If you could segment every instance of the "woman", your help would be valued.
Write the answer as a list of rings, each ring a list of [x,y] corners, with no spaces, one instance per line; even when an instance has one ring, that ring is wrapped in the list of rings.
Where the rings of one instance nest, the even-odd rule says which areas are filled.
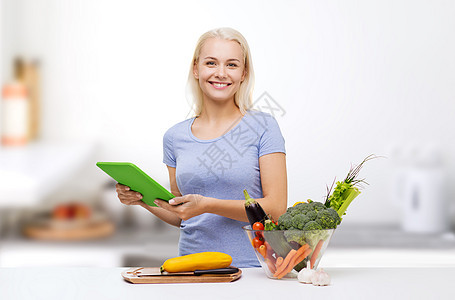
[[[242,228],[248,220],[245,212],[243,190],[247,189],[251,197],[255,198],[272,218],[276,220],[287,208],[287,180],[284,141],[276,120],[266,113],[251,111],[254,76],[249,47],[243,36],[238,32],[230,28],[219,28],[208,32],[200,37],[192,59],[188,81],[188,85],[194,103],[195,117],[186,120],[175,125],[166,132],[163,139],[164,149],[163,161],[168,167],[171,191],[176,197],[168,202],[156,199],[157,207],[151,207],[141,201],[142,194],[128,190],[127,186],[117,185],[118,195],[122,203],[129,205],[141,205],[165,222],[181,228],[179,247],[179,255],[208,251],[218,251],[230,254],[233,258],[233,265],[240,267],[254,267],[259,265],[252,248]]]

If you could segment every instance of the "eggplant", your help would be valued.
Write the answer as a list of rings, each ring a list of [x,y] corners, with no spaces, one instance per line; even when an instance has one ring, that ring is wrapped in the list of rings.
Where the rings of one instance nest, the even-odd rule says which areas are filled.
[[[245,198],[245,208],[248,219],[251,226],[256,222],[260,222],[264,224],[265,220],[266,220],[270,219],[256,200],[250,197],[246,189],[242,192],[244,192]]]

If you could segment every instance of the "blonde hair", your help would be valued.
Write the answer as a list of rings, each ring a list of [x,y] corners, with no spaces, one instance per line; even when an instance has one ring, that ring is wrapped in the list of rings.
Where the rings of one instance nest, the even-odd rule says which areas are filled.
[[[245,77],[234,97],[235,104],[238,106],[242,114],[245,114],[247,110],[251,108],[253,104],[254,73],[250,50],[247,42],[241,33],[231,28],[224,27],[226,28],[217,28],[204,33],[199,39],[196,46],[191,63],[188,78],[186,89],[187,97],[192,106],[193,113],[197,116],[202,112],[203,100],[203,93],[199,85],[199,81],[194,76],[193,68],[198,61],[201,50],[206,40],[212,38],[218,38],[238,42],[243,52],[245,71]]]

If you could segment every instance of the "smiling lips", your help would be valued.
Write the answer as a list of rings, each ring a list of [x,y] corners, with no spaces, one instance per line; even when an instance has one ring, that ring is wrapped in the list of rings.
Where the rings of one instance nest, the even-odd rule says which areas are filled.
[[[215,82],[209,81],[209,82],[214,88],[218,89],[222,89],[226,88],[231,85],[231,83]]]

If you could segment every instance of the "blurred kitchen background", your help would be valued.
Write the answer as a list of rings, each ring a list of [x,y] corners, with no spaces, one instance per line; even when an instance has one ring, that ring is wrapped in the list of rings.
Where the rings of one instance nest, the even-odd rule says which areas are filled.
[[[289,205],[309,198],[322,202],[334,178],[344,179],[350,167],[370,154],[384,156],[367,163],[359,176],[369,183],[348,210],[321,264],[333,266],[374,265],[455,265],[455,239],[453,233],[455,210],[455,34],[455,1],[379,1],[231,1],[223,7],[211,1],[0,0],[0,81],[2,88],[0,127],[2,138],[0,155],[0,267],[29,266],[131,266],[160,265],[164,259],[177,255],[178,229],[168,226],[140,207],[126,207],[117,200],[114,183],[94,165],[98,161],[127,161],[135,163],[164,186],[169,187],[166,167],[162,162],[162,135],[172,125],[191,116],[184,91],[193,50],[199,36],[211,28],[227,26],[237,29],[249,40],[256,74],[255,107],[276,116],[286,141],[289,193]]]

